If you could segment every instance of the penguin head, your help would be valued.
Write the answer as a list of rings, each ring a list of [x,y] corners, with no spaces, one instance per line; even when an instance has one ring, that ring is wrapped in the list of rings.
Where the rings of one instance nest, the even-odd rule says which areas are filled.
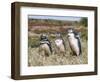
[[[67,36],[70,37],[74,37],[75,36],[74,31],[74,29],[72,28],[68,28],[67,31]]]
[[[40,36],[41,40],[47,40],[48,38],[46,34],[43,34]]]
[[[74,31],[74,29],[72,28],[68,28],[67,31],[67,33],[73,33]]]
[[[58,32],[54,35],[56,35],[56,38],[61,38],[61,34],[62,33]]]
[[[80,38],[80,36],[79,32],[78,32],[74,29],[73,28],[69,28],[67,31],[67,36],[70,37]]]

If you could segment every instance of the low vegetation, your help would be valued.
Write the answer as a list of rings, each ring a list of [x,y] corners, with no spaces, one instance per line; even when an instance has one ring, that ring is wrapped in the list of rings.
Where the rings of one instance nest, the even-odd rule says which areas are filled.
[[[53,27],[48,25],[49,24],[53,24],[54,26],[57,25],[59,27],[59,24],[61,28],[62,26],[62,29],[64,29],[63,26],[64,24],[65,26],[65,22],[55,21],[57,22],[53,21],[49,20],[50,21],[44,20],[46,21],[40,20],[42,21],[38,20],[30,20],[29,23],[29,28],[30,28],[32,28],[32,26],[34,26],[33,29],[32,30],[30,29],[29,30],[28,32],[32,34],[31,37],[29,34],[28,39],[28,65],[31,66],[41,66],[56,65],[70,65],[83,64],[87,64],[88,62],[88,52],[87,54],[88,50],[87,41],[88,40],[87,33],[87,24],[84,24],[87,22],[83,22],[86,20],[84,18],[84,20],[82,19],[81,21],[76,24],[76,23],[75,21],[75,26],[79,26],[78,27],[74,29],[82,29],[80,30],[79,31],[81,36],[82,50],[82,54],[79,56],[75,56],[77,55],[72,54],[72,52],[69,46],[68,40],[67,39],[66,34],[67,33],[63,32],[67,30],[62,31],[62,30],[60,30],[62,34],[66,47],[66,51],[65,55],[55,53],[56,48],[54,42],[56,38],[54,32],[58,32],[57,31],[59,28],[58,29],[54,30],[56,29],[51,29],[48,27]],[[41,33],[46,33],[48,36],[49,40],[50,40],[53,51],[53,53],[51,55],[47,56],[45,56],[45,57],[40,54],[39,53],[39,40]],[[47,25],[48,29],[42,30],[34,29],[34,27],[36,27],[34,25],[36,22],[38,26],[39,24],[41,29],[42,28],[42,24],[46,24]],[[68,25],[70,25],[66,27],[72,26],[72,23],[68,22]]]
[[[29,39],[30,43],[29,41],[28,54],[29,58],[28,63],[29,66],[38,66],[53,65],[65,65],[69,64],[67,65],[80,64],[87,64],[88,63],[87,52],[87,44],[86,40],[81,39],[83,40],[81,40],[82,44],[82,54],[79,56],[73,55],[69,46],[68,41],[65,35],[64,38],[64,39],[66,47],[66,54],[64,55],[55,53],[56,48],[54,42],[55,38],[49,37],[50,40],[52,44],[53,52],[51,55],[47,56],[46,55],[46,60],[45,57],[40,54],[39,53],[39,39],[35,38],[31,39],[33,38],[29,38]]]

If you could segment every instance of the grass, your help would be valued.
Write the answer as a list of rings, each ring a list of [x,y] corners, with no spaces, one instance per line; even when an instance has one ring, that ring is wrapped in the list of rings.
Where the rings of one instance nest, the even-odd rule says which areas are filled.
[[[30,37],[28,39],[29,44],[28,42],[29,45],[28,48],[28,65],[31,66],[41,66],[56,65],[68,65],[83,64],[87,64],[88,62],[88,56],[87,51],[88,53],[87,47],[88,49],[87,45],[87,41],[82,38],[81,37],[82,49],[82,55],[78,56],[73,55],[69,46],[68,40],[67,39],[65,35],[64,34],[63,38],[65,42],[66,48],[66,54],[65,55],[59,54],[52,52],[54,53],[50,55],[46,57],[47,56],[41,56],[43,55],[39,54],[39,39],[38,38],[40,37],[34,37],[36,36]],[[54,43],[55,37],[49,36],[49,40],[50,38],[52,45],[51,43],[53,50],[54,52],[56,48]]]
[[[87,27],[88,26],[87,23],[87,19],[82,17],[80,21],[76,22],[78,21],[64,21],[58,20],[42,19],[29,19],[28,22],[28,32],[30,31],[28,39],[28,65],[31,66],[40,66],[57,65],[70,65],[83,64],[87,64],[88,62],[88,53],[87,55],[88,50],[86,49],[88,49],[87,42],[88,39],[87,34],[88,34]],[[49,38],[51,42],[51,45],[53,49],[53,53],[51,55],[47,56],[42,56],[41,54],[43,53],[39,54],[39,37],[41,33],[56,33],[54,32],[58,32],[63,33],[63,38],[65,42],[66,48],[66,53],[65,55],[61,54],[58,54],[54,52],[56,49],[54,42],[55,40],[55,36],[53,36],[50,34],[49,34]],[[68,27],[69,29],[70,25],[72,28],[73,26],[77,29],[80,29],[81,35],[82,50],[82,54],[79,56],[73,55],[71,49],[70,49],[68,41],[65,33],[67,28],[64,27]],[[39,28],[36,28],[37,27]]]

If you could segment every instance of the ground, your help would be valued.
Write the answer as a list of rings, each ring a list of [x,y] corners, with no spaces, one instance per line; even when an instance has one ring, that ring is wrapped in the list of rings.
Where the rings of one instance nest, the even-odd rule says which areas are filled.
[[[64,35],[63,39],[64,39],[66,47],[66,54],[65,55],[61,54],[58,54],[54,53],[55,48],[54,41],[56,39],[52,38],[48,38],[51,39],[52,46],[53,50],[53,53],[51,55],[47,56],[43,56],[40,54],[39,53],[39,48],[38,44],[39,40],[36,38],[37,39],[30,37],[32,38],[29,38],[28,54],[28,65],[31,66],[41,66],[56,65],[70,65],[83,64],[87,64],[88,62],[88,57],[87,50],[88,52],[87,47],[87,40],[85,40],[81,38],[82,48],[82,54],[79,56],[77,56],[73,54],[72,53],[71,49],[70,49],[68,41],[65,35]]]

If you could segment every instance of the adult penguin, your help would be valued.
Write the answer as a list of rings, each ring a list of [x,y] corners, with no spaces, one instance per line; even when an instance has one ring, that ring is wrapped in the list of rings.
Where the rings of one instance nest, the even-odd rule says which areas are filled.
[[[79,33],[74,30],[75,29],[70,28],[66,31],[68,31],[68,41],[71,49],[73,53],[74,54],[78,56],[82,53],[81,44]]]
[[[51,43],[48,39],[47,35],[46,34],[42,34],[40,37],[40,51],[44,51],[44,54],[48,56],[51,54],[52,54],[52,50]]]
[[[56,33],[55,45],[56,45],[57,50],[55,51],[59,54],[61,54],[65,55],[66,48],[65,45],[64,41],[60,33]]]

